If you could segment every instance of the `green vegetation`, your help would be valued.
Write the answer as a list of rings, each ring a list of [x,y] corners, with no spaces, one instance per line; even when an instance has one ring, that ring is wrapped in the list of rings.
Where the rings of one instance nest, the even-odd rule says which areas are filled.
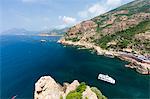
[[[100,90],[99,90],[95,87],[91,87],[91,90],[96,94],[98,99],[107,99],[104,95],[103,96]]]
[[[82,34],[82,32],[78,32],[77,34]]]
[[[76,36],[76,38],[72,38],[72,41],[75,42],[79,41],[80,39],[79,40]]]
[[[60,95],[60,99],[63,99],[62,95],[61,97]]]
[[[76,89],[77,90],[72,91],[69,93],[68,94],[66,97],[66,99],[82,99],[82,94],[85,90],[87,86],[83,81]],[[98,99],[107,99],[104,95],[103,96],[100,90],[99,90],[95,87],[91,87],[91,90],[97,95]],[[88,99],[88,97],[85,98]]]
[[[101,15],[96,18],[92,20],[97,24],[96,32],[98,32],[98,33],[105,27],[100,27],[100,26],[106,24],[104,22],[107,20],[109,20],[109,17],[107,16]],[[109,24],[105,26],[106,27],[112,25],[110,24]]]
[[[69,93],[68,94],[66,97],[66,99],[82,99],[82,94],[85,90],[86,88],[86,84],[83,82],[76,88],[77,89]]]
[[[108,24],[105,26],[101,28],[105,28],[111,26],[112,26],[112,24]]]
[[[113,24],[108,24],[103,27],[99,27],[99,24],[96,28],[96,32],[98,33],[104,28],[111,26]]]
[[[102,29],[103,28],[97,27],[96,30],[97,33],[99,33]]]
[[[66,97],[66,99],[82,99],[82,93],[74,91],[70,92]]]
[[[83,81],[76,89],[76,91],[81,93],[85,91],[86,87],[86,85]]]
[[[143,6],[139,9],[137,9],[137,12],[144,12],[149,13],[150,11],[150,5],[148,4],[147,4]]]
[[[115,15],[116,17],[121,16],[131,16],[133,14],[128,13],[126,14],[117,14]]]
[[[100,28],[100,25],[102,25],[102,22],[99,20],[98,19],[95,23],[97,24],[96,32],[98,32],[103,28]]]
[[[131,41],[129,41],[126,39],[123,40],[119,42],[118,41],[118,46],[121,48],[126,48],[130,42]]]
[[[149,7],[150,9],[149,0],[142,0],[140,1],[136,3],[135,4],[135,0],[132,4],[132,2],[122,6],[111,11],[117,11],[124,10],[128,10],[130,15],[131,15],[142,12],[150,13],[150,11]]]
[[[118,41],[118,45],[120,48],[124,48],[128,46],[128,44],[132,42],[134,43],[136,42],[133,38],[134,35],[140,33],[142,33],[150,29],[150,20],[146,21],[144,21],[140,23],[134,27],[129,27],[131,28],[121,31],[117,32],[117,33],[110,35],[103,36],[100,40],[96,40],[94,41],[104,49],[107,49],[108,48],[107,43],[113,41],[111,40],[116,40]]]
[[[77,38],[79,37],[76,37],[72,38],[66,38],[64,39],[68,41],[69,40],[73,42],[76,42],[80,40],[80,39]]]

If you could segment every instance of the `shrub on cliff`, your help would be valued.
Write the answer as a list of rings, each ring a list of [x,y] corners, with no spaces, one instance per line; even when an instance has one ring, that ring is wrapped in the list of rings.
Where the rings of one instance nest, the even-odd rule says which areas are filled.
[[[141,22],[137,25],[133,27],[131,27],[125,30],[119,31],[111,35],[108,35],[104,36],[100,39],[98,39],[94,40],[95,43],[99,45],[100,45],[101,48],[106,49],[108,48],[107,43],[112,42],[110,41],[114,40],[118,41],[118,47],[122,49],[122,48],[126,48],[129,44],[134,45],[135,42],[136,44],[136,40],[134,38],[135,34],[143,33],[148,30],[150,29],[150,20],[145,20],[147,21],[143,21]],[[147,41],[142,41],[145,42]],[[139,43],[138,41],[137,43]]]
[[[72,91],[69,93],[68,94],[66,97],[66,99],[82,99],[82,94],[85,90],[87,86],[83,81],[76,89],[77,90]],[[91,87],[91,89],[96,95],[98,99],[106,99],[108,98],[103,95],[102,94],[100,90],[99,90],[95,87]],[[88,97],[85,98],[88,99]]]
[[[70,92],[66,97],[66,99],[82,99],[82,93],[74,91]]]
[[[75,38],[65,38],[66,41],[69,41],[76,42],[80,40],[78,37],[73,37]]]
[[[82,99],[82,94],[85,90],[86,89],[86,85],[83,81],[76,89],[77,90],[72,91],[69,93],[68,94],[66,97],[66,99]]]
[[[91,90],[96,94],[98,99],[108,99],[103,95],[102,95],[101,91],[95,87],[91,87]]]
[[[86,85],[83,81],[76,89],[76,91],[81,93],[85,91],[86,87]]]

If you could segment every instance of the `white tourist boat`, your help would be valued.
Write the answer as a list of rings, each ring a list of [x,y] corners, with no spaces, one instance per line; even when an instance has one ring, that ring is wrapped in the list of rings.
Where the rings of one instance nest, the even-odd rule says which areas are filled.
[[[112,84],[115,84],[115,80],[113,78],[108,76],[109,75],[99,74],[98,77],[98,79],[108,82]]]
[[[43,40],[39,40],[42,42],[46,42],[46,40],[42,39]]]

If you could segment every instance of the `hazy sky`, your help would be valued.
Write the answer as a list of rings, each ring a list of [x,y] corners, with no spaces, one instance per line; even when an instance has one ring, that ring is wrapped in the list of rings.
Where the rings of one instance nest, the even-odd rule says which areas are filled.
[[[24,28],[28,30],[33,30],[38,31],[53,28],[61,28],[75,24],[83,20],[85,20],[93,17],[108,11],[121,5],[129,2],[134,0],[1,0],[1,7],[0,20],[1,18],[0,30],[2,31],[13,28]]]

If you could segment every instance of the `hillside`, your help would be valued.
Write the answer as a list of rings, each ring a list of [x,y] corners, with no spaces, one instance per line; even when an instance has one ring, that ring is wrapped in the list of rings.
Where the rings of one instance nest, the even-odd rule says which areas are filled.
[[[78,24],[71,28],[69,30],[65,36],[65,40],[70,40],[74,42],[77,41],[83,41],[93,43],[99,46],[104,49],[109,49],[120,50],[124,48],[132,48],[132,50],[138,53],[147,54],[145,53],[150,53],[150,41],[147,39],[150,39],[150,37],[146,38],[144,38],[148,36],[146,35],[150,35],[150,0],[137,0],[132,2],[115,9],[102,15],[96,17],[90,20],[85,21],[79,24]],[[143,36],[139,36],[141,33]]]
[[[139,72],[143,74],[149,74],[150,72],[150,0],[136,0],[134,1],[119,7],[106,13],[89,20],[81,22],[81,23],[74,26],[68,29],[67,33],[65,35],[59,42],[65,44],[72,45],[76,45],[83,46],[87,48],[91,48],[96,50],[99,54],[107,54],[119,57],[130,62],[133,62],[127,67],[135,68]],[[123,53],[121,52],[125,52],[125,54]]]

